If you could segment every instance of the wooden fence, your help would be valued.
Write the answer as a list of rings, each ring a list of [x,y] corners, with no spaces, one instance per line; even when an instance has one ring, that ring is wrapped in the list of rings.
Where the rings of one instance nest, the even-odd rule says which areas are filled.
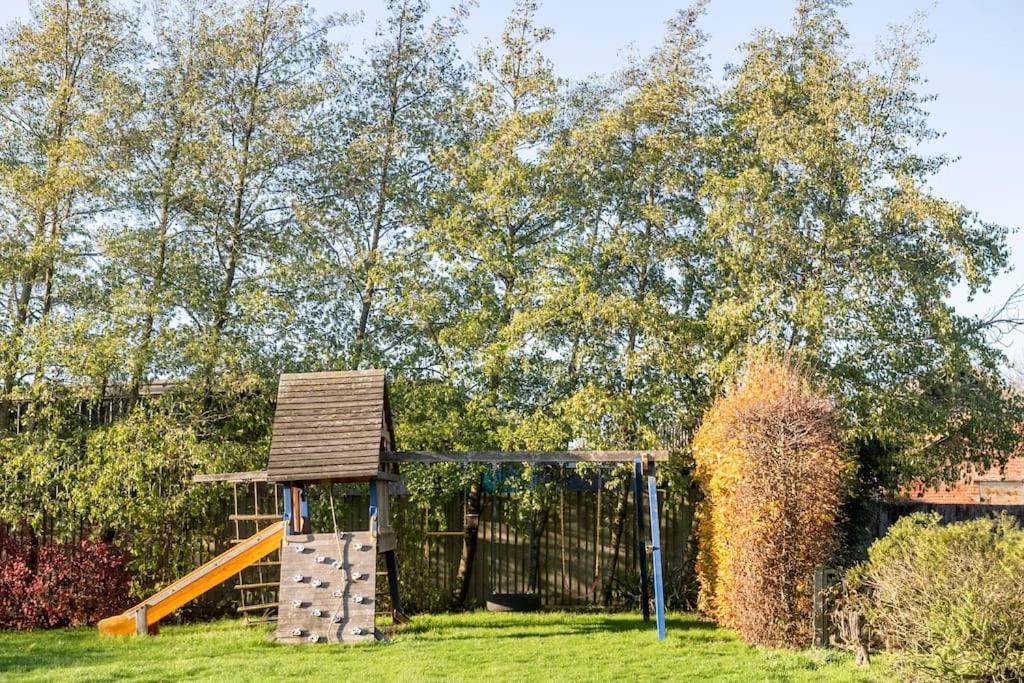
[[[1002,505],[960,504],[888,501],[879,506],[874,536],[879,539],[885,536],[890,526],[903,516],[916,512],[937,512],[945,524],[993,516],[1004,513],[1016,518],[1019,524],[1024,528],[1024,505]]]
[[[578,608],[600,605],[611,564],[617,492],[566,487],[547,508],[547,521],[537,543],[539,570],[537,591],[545,608]],[[451,498],[438,509],[422,510],[403,496],[392,497],[392,512],[399,535],[397,550],[402,580],[403,606],[409,611],[426,611],[446,608],[458,587],[458,569],[463,539],[463,500],[461,495]],[[529,592],[530,573],[530,537],[520,520],[516,497],[508,493],[492,492],[483,494],[477,548],[466,606],[482,606],[491,592]],[[659,510],[668,599],[672,607],[690,607],[695,596],[691,534],[694,510],[688,503],[670,504],[664,491],[659,491]],[[635,513],[631,493],[615,571],[611,581],[613,608],[637,608],[639,596]],[[266,606],[276,603],[277,565],[273,559],[241,574],[240,608],[259,619],[272,616]],[[355,530],[368,528],[366,496],[335,494],[338,529]],[[322,491],[310,491],[314,528],[330,531],[332,524]],[[230,522],[239,525],[238,537],[248,536],[269,521],[249,518],[243,511]],[[251,510],[261,491],[253,486],[240,503],[240,510]],[[386,602],[386,582],[380,581],[381,599]],[[645,508],[644,523],[649,535],[649,516]],[[264,499],[263,510],[271,509]],[[268,500],[272,491],[263,490]]]

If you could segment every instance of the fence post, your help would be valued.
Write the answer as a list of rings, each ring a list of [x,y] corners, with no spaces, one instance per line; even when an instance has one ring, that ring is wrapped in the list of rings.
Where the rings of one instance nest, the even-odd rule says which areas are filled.
[[[830,643],[830,622],[826,597],[826,590],[839,579],[839,573],[837,569],[821,566],[816,566],[813,573],[813,645],[819,647],[828,647]]]

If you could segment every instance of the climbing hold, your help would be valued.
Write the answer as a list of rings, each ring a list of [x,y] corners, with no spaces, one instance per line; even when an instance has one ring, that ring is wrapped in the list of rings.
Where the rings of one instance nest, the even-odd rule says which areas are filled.
[[[306,549],[304,545],[297,545],[293,547],[297,553],[304,553]]]
[[[295,574],[293,577],[294,582],[298,583],[303,581],[305,577],[301,574]]]
[[[315,608],[310,611],[311,616],[315,617],[319,617],[323,614],[322,613],[320,609]]]
[[[351,633],[355,635],[364,635],[365,633],[364,629],[360,627],[356,626],[351,629]]]
[[[350,578],[353,580],[358,580],[362,578],[363,578],[363,574],[358,571],[354,571],[350,573]]]
[[[336,569],[342,569],[343,567],[343,563],[339,560],[335,560],[335,561],[331,563],[331,566]]]
[[[341,590],[337,590],[333,591],[332,596],[336,598],[340,598],[343,597],[343,591]]]
[[[316,563],[320,564],[325,562],[326,558],[325,556],[318,556],[314,559]]]
[[[314,578],[313,580],[312,578],[311,585],[314,587],[318,587],[322,585],[322,581],[319,579]]]
[[[320,636],[319,635],[315,633],[311,633],[308,638],[309,642],[315,643],[319,642],[320,638]]]
[[[304,631],[300,628],[296,628],[292,629],[291,634],[294,636],[301,636],[303,632]]]
[[[293,606],[297,608],[298,608],[302,607],[303,603],[303,601],[297,599],[292,601]]]
[[[357,595],[353,597],[353,601],[358,604],[362,604],[366,601],[365,597],[361,595]]]

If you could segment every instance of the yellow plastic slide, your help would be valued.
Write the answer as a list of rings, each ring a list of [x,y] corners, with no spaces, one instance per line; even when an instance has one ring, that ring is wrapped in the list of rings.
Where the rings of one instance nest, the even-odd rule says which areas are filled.
[[[285,524],[282,520],[260,531],[211,560],[124,613],[101,620],[98,625],[99,632],[104,635],[126,635],[136,633],[144,633],[168,614],[281,547]]]

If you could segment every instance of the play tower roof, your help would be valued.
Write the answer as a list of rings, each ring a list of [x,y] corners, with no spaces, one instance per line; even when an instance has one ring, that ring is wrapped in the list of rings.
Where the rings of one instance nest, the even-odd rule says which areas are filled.
[[[384,370],[362,370],[288,374],[282,374],[280,382],[266,479],[272,482],[311,481],[361,482],[370,480],[380,469],[381,453],[394,448],[394,439]]]

